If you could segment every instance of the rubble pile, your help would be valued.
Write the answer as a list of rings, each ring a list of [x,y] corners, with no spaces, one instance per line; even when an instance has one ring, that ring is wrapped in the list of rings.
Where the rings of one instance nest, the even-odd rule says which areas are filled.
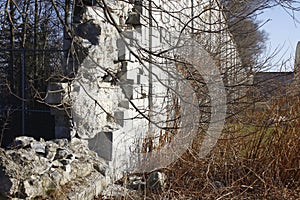
[[[8,149],[4,149],[0,148],[0,197],[7,199],[9,198],[20,199],[43,199],[47,198],[58,199],[83,199],[87,200],[92,199],[100,194],[109,183],[109,178],[105,176],[108,166],[106,161],[98,157],[95,152],[89,150],[87,141],[74,138],[70,141],[66,139],[59,139],[48,141],[41,140],[37,142],[34,138],[22,136],[15,139],[14,144]]]

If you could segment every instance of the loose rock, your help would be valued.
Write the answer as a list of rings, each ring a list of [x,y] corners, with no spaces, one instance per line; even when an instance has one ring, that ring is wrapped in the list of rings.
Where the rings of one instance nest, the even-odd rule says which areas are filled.
[[[105,176],[107,167],[107,162],[88,149],[87,142],[79,139],[72,139],[71,143],[64,139],[51,141],[37,141],[29,137],[22,136],[15,139],[15,148],[5,149],[0,148],[0,197],[5,196],[6,198],[25,199],[44,198],[57,199],[61,198],[59,194],[63,192],[65,199],[87,200],[92,199],[100,194],[104,189],[108,183]]]
[[[166,185],[167,176],[164,173],[155,171],[156,172],[152,172],[147,179],[146,182],[147,187],[151,190],[164,190]]]

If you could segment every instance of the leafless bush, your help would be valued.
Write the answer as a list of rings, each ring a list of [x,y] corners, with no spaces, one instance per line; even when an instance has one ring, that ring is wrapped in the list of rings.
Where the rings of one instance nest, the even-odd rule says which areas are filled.
[[[159,194],[150,194],[151,198],[184,199],[191,198],[196,199],[295,199],[299,198],[300,190],[299,186],[300,182],[300,162],[299,158],[300,152],[299,148],[300,144],[299,132],[300,122],[299,115],[300,111],[299,96],[282,96],[279,98],[275,98],[269,102],[269,107],[261,111],[254,111],[250,109],[246,112],[248,116],[241,116],[242,120],[229,120],[225,129],[222,137],[210,155],[203,159],[200,159],[197,154],[197,142],[195,142],[193,148],[188,151],[175,163],[165,170],[169,178],[169,189]],[[278,115],[284,116],[284,120],[279,121],[275,123],[267,123],[268,119]]]

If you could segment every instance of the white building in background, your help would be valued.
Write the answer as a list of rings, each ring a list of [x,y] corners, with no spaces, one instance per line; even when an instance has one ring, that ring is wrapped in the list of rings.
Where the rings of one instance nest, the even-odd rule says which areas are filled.
[[[87,39],[78,37],[89,51],[88,55],[79,66],[77,74],[66,96],[71,99],[71,116],[73,123],[71,135],[88,140],[90,148],[94,150],[101,156],[110,161],[112,169],[124,171],[132,169],[137,164],[140,157],[136,152],[149,151],[152,147],[151,141],[146,139],[150,135],[156,143],[159,137],[167,133],[165,126],[174,126],[174,119],[167,123],[175,114],[174,94],[176,94],[176,86],[178,71],[172,58],[176,58],[176,45],[181,44],[177,41],[196,39],[214,57],[216,64],[219,68],[227,85],[238,83],[245,81],[244,74],[240,67],[240,61],[232,38],[226,27],[226,23],[217,1],[175,0],[160,0],[146,1],[136,0],[129,3],[122,1],[107,1],[104,9],[97,5],[87,6],[81,20],[85,22],[91,20],[101,28],[101,33],[98,37],[98,44],[91,44]],[[63,123],[56,126],[56,137],[62,137]],[[60,115],[55,113],[58,120]]]

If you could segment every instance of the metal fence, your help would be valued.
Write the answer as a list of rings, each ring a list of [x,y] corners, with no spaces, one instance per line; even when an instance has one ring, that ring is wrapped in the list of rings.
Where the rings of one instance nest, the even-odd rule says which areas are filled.
[[[61,73],[64,55],[64,51],[59,49],[22,49],[0,49],[0,128],[1,138],[6,137],[10,138],[16,135],[29,135],[38,137],[40,135],[44,134],[45,137],[50,134],[54,134],[54,120],[50,113],[49,108],[42,102],[47,92],[47,87],[52,78]],[[52,129],[50,130],[42,130],[44,129]],[[45,133],[37,133],[41,131]]]

